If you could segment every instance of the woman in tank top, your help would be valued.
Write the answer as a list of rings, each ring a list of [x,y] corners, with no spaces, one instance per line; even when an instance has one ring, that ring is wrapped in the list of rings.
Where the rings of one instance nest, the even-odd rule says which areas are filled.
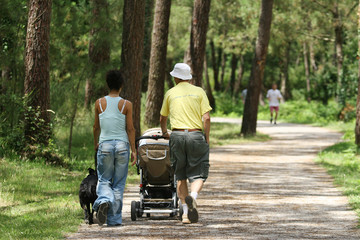
[[[97,100],[95,104],[95,120],[93,129],[95,149],[97,152],[97,168],[98,178],[97,193],[98,197],[94,204],[93,208],[97,213],[97,218],[100,226],[107,222],[107,226],[117,226],[122,224],[122,215],[123,195],[128,169],[129,156],[130,154],[133,166],[137,158],[135,148],[135,131],[132,119],[132,103],[124,99],[119,96],[123,83],[123,79],[120,71],[116,70],[112,70],[106,73],[106,81],[110,91],[108,95]]]

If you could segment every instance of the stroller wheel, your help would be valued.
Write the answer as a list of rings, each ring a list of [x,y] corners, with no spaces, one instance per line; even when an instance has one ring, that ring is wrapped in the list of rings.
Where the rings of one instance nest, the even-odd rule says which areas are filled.
[[[140,209],[140,202],[136,202],[135,207],[136,205],[136,214],[138,218],[142,217],[143,213],[143,211],[144,210]]]
[[[136,221],[137,216],[136,211],[137,213],[136,206],[136,201],[132,201],[131,204],[131,219],[132,221]]]

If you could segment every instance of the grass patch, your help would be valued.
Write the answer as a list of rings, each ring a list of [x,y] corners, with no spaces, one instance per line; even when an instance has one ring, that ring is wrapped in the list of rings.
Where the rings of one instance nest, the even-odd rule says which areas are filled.
[[[82,212],[78,202],[78,188],[84,175],[83,173],[76,171],[71,171],[61,168],[52,166],[48,166],[41,163],[20,161],[21,160],[0,159],[0,175],[2,176],[0,184],[0,235],[2,239],[58,239],[63,237],[64,233],[78,230],[77,226],[82,222]]]
[[[359,155],[356,155],[356,147],[354,143],[348,142],[343,142],[328,148],[319,154],[316,162],[317,162],[327,169],[328,173],[334,177],[334,183],[340,187],[344,194],[348,197],[350,204],[360,218],[360,159]]]
[[[327,125],[329,127],[345,133],[343,137],[344,141],[327,148],[318,155],[316,162],[323,166],[334,179],[334,184],[336,184],[348,198],[351,206],[360,218],[360,158],[357,147],[354,140],[354,128],[355,124],[353,121],[346,123],[333,122]]]

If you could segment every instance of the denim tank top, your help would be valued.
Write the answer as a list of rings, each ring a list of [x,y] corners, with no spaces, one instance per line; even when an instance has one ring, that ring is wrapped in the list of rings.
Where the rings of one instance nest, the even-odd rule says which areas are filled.
[[[128,136],[126,130],[126,116],[122,113],[126,103],[126,99],[121,111],[120,111],[118,107],[119,101],[123,98],[119,97],[113,97],[105,96],[106,101],[107,105],[105,111],[103,111],[100,103],[101,112],[102,111],[99,115],[100,125],[101,131],[99,141],[99,143],[109,140],[120,140],[129,143]]]

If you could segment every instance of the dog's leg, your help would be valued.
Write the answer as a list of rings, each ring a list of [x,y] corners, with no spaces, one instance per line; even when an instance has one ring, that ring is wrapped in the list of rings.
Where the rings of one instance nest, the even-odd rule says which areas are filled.
[[[89,223],[89,219],[88,210],[87,208],[89,207],[83,206],[84,214],[85,217],[84,218],[85,223],[88,224]]]
[[[91,208],[92,207],[90,212],[89,219],[89,224],[93,224],[94,223],[93,218],[94,213],[93,204],[92,204]]]
[[[93,224],[93,216],[90,209],[90,203],[89,202],[86,204],[87,208],[88,222],[88,224]]]

